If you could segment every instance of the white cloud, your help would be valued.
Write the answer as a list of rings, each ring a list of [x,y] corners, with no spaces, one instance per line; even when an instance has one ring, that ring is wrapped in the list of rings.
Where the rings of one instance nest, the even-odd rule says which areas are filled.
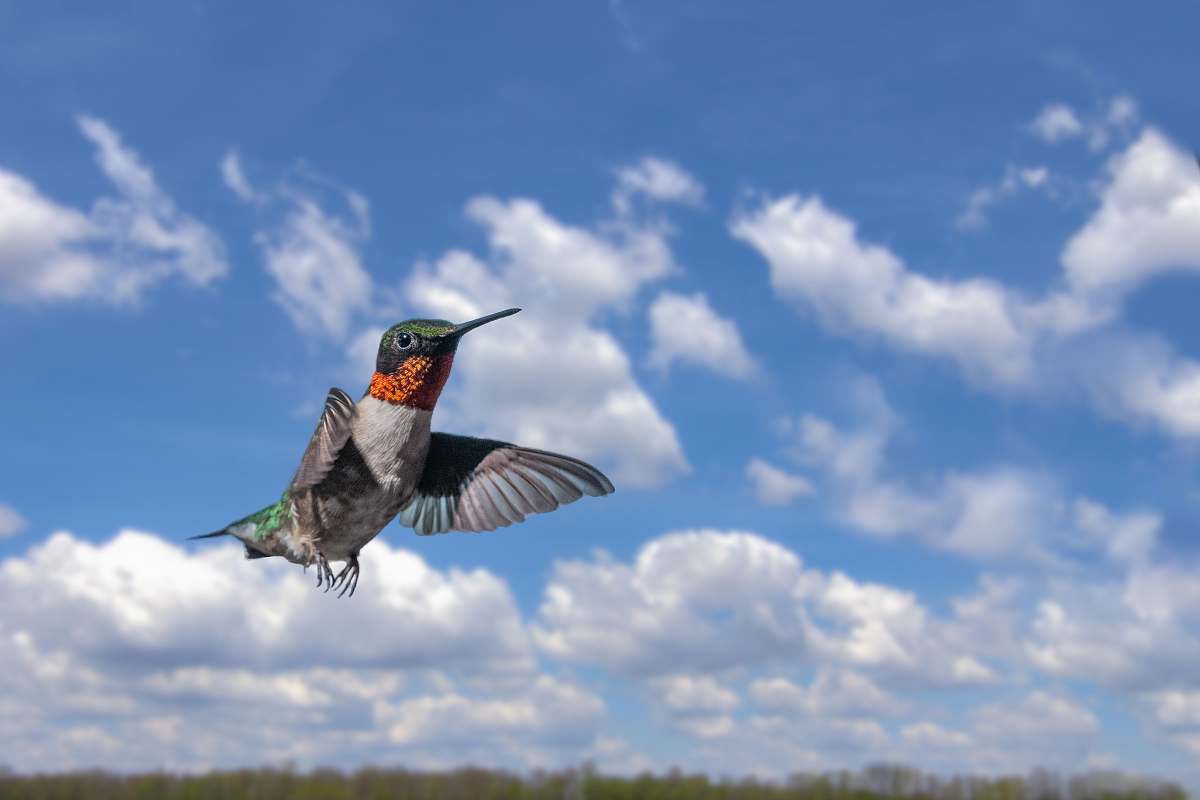
[[[372,300],[372,279],[362,264],[359,249],[370,231],[366,200],[350,191],[344,196],[350,209],[350,219],[333,214],[322,207],[314,196],[290,189],[284,195],[291,206],[282,223],[274,230],[258,232],[256,239],[263,253],[265,267],[277,284],[272,298],[281,305],[299,330],[340,339],[344,337],[356,314],[368,311]]]
[[[782,433],[794,439],[793,454],[802,463],[818,467],[825,473],[835,512],[842,521],[861,532],[880,537],[912,536],[931,546],[979,559],[1022,558],[1050,565],[1098,551],[1119,562],[1143,559],[1154,549],[1161,518],[1145,508],[1118,513],[1087,497],[1068,498],[1061,492],[1054,477],[1043,470],[998,462],[974,469],[949,469],[924,475],[896,478],[889,476],[886,454],[900,422],[875,381],[863,378],[853,383],[850,408],[857,408],[861,421],[854,428],[843,428],[810,413],[785,422]]]
[[[467,215],[485,228],[492,249],[487,262],[463,251],[449,251],[433,264],[420,264],[405,286],[406,297],[422,312],[460,321],[509,306],[524,306],[523,314],[464,337],[452,381],[440,406],[463,429],[598,461],[606,467],[614,467],[617,483],[652,485],[663,483],[689,469],[674,429],[635,380],[629,358],[614,337],[594,320],[602,312],[628,308],[641,286],[676,271],[662,227],[629,219],[600,224],[595,231],[567,225],[550,216],[533,200],[480,197],[468,202]]]
[[[659,695],[661,703],[670,710],[683,713],[692,712],[722,712],[727,713],[735,710],[741,704],[737,693],[722,685],[711,676],[679,674],[655,679],[651,684]]]
[[[972,738],[966,733],[945,728],[935,723],[923,721],[902,727],[901,735],[906,743],[916,748],[931,748],[936,750],[949,749],[966,749],[972,745]]]
[[[1177,727],[1200,727],[1200,690],[1161,690],[1148,693],[1145,697],[1146,702],[1150,706],[1157,721],[1164,726]]]
[[[649,359],[650,366],[665,370],[675,361],[688,362],[703,366],[724,377],[738,379],[749,379],[757,373],[757,365],[746,349],[737,326],[732,320],[718,315],[712,308],[703,294],[699,293],[689,296],[664,291],[656,299],[648,311],[651,328],[652,347]]]
[[[970,376],[1002,384],[1018,384],[1027,381],[1031,372],[1031,342],[1015,300],[999,284],[984,278],[941,282],[910,271],[886,248],[859,242],[853,221],[825,207],[819,198],[791,195],[765,203],[756,211],[739,215],[731,223],[732,234],[757,249],[769,263],[771,284],[777,294],[804,310],[813,312],[823,326],[837,332],[875,335],[904,350],[951,358]]]
[[[1171,271],[1200,271],[1200,173],[1192,156],[1173,145],[1160,133],[1148,127],[1128,149],[1114,157],[1107,166],[1108,177],[1097,212],[1068,242],[1061,257],[1068,282],[1079,294],[1112,292],[1120,296],[1156,276]]]
[[[900,714],[906,706],[896,696],[879,686],[869,678],[851,670],[826,668],[820,670],[809,686],[801,686],[784,677],[763,678],[753,681],[749,687],[749,696],[758,707],[767,713],[827,717],[866,717],[870,718]]]
[[[1036,299],[985,277],[939,281],[911,270],[887,248],[859,241],[853,221],[825,207],[819,198],[794,195],[764,202],[758,209],[734,217],[731,233],[754,247],[767,260],[772,287],[779,296],[814,316],[821,326],[836,334],[880,339],[898,350],[952,360],[971,383],[1006,392],[1084,397],[1104,416],[1158,428],[1171,436],[1200,437],[1200,364],[1180,356],[1160,337],[1130,331],[1118,324],[1123,296],[1141,282],[1170,271],[1197,269],[1200,225],[1200,179],[1189,156],[1149,128],[1127,150],[1113,159],[1097,213],[1069,242],[1063,253],[1063,285]]]
[[[1066,695],[1036,688],[1022,696],[977,706],[969,711],[970,726],[961,731],[927,720],[904,726],[901,732],[906,758],[934,764],[960,771],[964,768],[990,772],[1049,768],[1076,771],[1093,766],[1100,732],[1099,720],[1092,711]]]
[[[24,530],[27,525],[27,521],[13,508],[6,504],[0,503],[0,538],[14,535]]]
[[[419,556],[378,542],[364,552],[363,575],[356,597],[356,634],[350,638],[326,633],[338,629],[339,610],[311,587],[311,578],[281,562],[247,562],[235,546],[210,547],[193,554],[148,534],[125,530],[107,543],[94,545],[62,532],[0,566],[6,612],[0,629],[7,632],[36,631],[35,646],[47,652],[62,650],[99,660],[120,659],[122,669],[137,670],[150,663],[166,661],[176,666],[250,664],[273,666],[336,665],[491,669],[500,671],[529,668],[531,656],[515,603],[503,581],[484,571],[442,573],[430,568]],[[296,636],[297,630],[313,630],[312,637]],[[398,615],[406,619],[403,627],[393,624]]]
[[[1062,103],[1054,103],[1046,105],[1029,124],[1028,128],[1033,135],[1046,143],[1053,144],[1069,139],[1083,136],[1085,132],[1085,127],[1072,107]]]
[[[692,176],[675,163],[667,160],[647,156],[636,164],[625,166],[617,170],[617,186],[613,193],[613,205],[618,214],[628,214],[632,209],[633,198],[640,194],[652,200],[663,202],[674,202],[695,207],[702,205],[704,198],[704,187]]]
[[[465,748],[489,754],[487,759],[495,762],[502,753],[489,744],[513,737],[561,746],[584,746],[591,742],[605,713],[604,703],[595,695],[572,684],[544,675],[538,677],[525,690],[508,697],[468,696],[455,692],[406,699],[394,706],[387,704],[379,712],[380,723],[386,726],[390,741],[399,745],[418,743],[427,748]],[[462,753],[458,752],[446,761],[451,764],[463,763]]]
[[[1088,536],[1112,558],[1119,561],[1143,561],[1148,558],[1157,544],[1162,518],[1158,513],[1144,510],[1129,512],[1125,514],[1115,514],[1097,502],[1086,498],[1080,498],[1075,501],[1074,510],[1075,523],[1079,530]]]
[[[761,458],[755,458],[746,464],[745,473],[754,486],[755,494],[759,502],[765,505],[788,505],[798,497],[811,495],[814,491],[810,482],[802,476],[795,475],[772,465]]]
[[[991,737],[1017,740],[1027,745],[1034,745],[1038,742],[1048,740],[1060,743],[1072,737],[1089,737],[1100,729],[1099,722],[1093,713],[1070,698],[1041,690],[1034,690],[1017,703],[1006,702],[986,705],[975,710],[972,715],[976,729]]]
[[[1200,572],[1193,563],[1135,563],[1120,579],[1056,580],[1047,595],[1038,602],[1024,646],[1031,664],[1047,674],[1133,690],[1200,689],[1200,678],[1193,667],[1200,657]]]
[[[193,286],[205,286],[228,272],[223,243],[209,228],[176,208],[172,199],[158,187],[153,175],[133,150],[123,145],[117,133],[102,120],[82,115],[77,121],[84,136],[95,145],[97,165],[118,191],[117,197],[100,197],[87,212],[63,205],[44,196],[31,181],[11,171],[0,169],[0,300],[46,302],[92,299],[115,304],[137,304],[151,287],[176,275]]]
[[[804,569],[796,553],[753,534],[740,532],[689,531],[663,535],[642,547],[632,564],[619,563],[600,553],[593,561],[557,562],[533,628],[535,640],[546,654],[558,658],[595,664],[617,673],[648,677],[671,675],[686,669],[691,674],[709,674],[733,668],[833,661],[873,672],[882,679],[939,685],[993,681],[992,670],[969,654],[969,646],[954,621],[934,619],[912,594],[878,584],[860,583],[843,574]]]
[[[196,768],[296,761],[302,765],[357,764],[401,756],[414,766],[460,765],[466,761],[510,768],[573,765],[597,748],[606,713],[603,701],[581,685],[538,672],[515,600],[502,580],[483,570],[434,570],[416,555],[378,542],[364,552],[363,577],[351,607],[313,588],[311,575],[283,563],[245,561],[232,544],[190,552],[144,533],[125,530],[109,541],[93,545],[64,532],[0,563],[0,643],[0,749],[23,768],[53,770],[98,766],[110,769]]]

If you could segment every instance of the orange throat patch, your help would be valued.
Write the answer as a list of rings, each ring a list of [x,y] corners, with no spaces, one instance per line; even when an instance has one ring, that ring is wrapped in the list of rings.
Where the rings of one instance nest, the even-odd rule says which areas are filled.
[[[449,375],[453,354],[433,356],[412,356],[405,360],[395,372],[389,374],[376,371],[372,376],[368,392],[372,397],[391,403],[432,411]]]

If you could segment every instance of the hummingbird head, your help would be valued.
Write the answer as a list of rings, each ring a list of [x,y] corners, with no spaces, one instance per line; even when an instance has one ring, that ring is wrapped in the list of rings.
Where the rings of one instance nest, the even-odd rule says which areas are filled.
[[[511,308],[456,325],[446,320],[414,319],[403,321],[390,328],[382,335],[377,355],[376,366],[368,391],[373,397],[391,403],[432,410],[448,377],[459,340],[463,334],[486,323],[517,313],[520,308]]]

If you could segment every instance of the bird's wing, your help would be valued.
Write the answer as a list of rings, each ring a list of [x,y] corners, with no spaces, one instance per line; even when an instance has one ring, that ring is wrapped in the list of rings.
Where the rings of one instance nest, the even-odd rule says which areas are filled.
[[[578,499],[583,495],[600,496],[614,492],[613,484],[597,469],[575,458],[498,441],[433,432],[423,474],[413,497],[399,513],[399,522],[422,536],[450,531],[486,531],[523,521],[529,514],[547,512]]]
[[[355,404],[342,389],[334,387],[329,390],[323,412],[312,437],[303,455],[290,487],[294,490],[314,486],[324,478],[334,464],[338,455],[350,436],[355,412]]]

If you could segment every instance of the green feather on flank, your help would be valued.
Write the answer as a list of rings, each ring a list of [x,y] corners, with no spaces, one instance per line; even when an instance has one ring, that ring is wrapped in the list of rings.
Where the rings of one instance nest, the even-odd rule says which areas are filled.
[[[255,529],[253,537],[255,541],[260,541],[280,528],[284,523],[289,514],[290,504],[285,496],[275,503],[251,514],[234,524],[237,525],[249,522],[255,524]]]

